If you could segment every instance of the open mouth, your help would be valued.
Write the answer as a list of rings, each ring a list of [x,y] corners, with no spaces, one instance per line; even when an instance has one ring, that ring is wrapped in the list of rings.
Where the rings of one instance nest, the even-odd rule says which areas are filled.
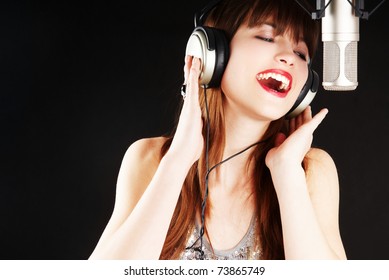
[[[265,89],[269,91],[269,90],[275,93],[279,93],[280,95],[285,96],[289,91],[291,87],[291,76],[287,73],[280,73],[284,71],[280,71],[278,70],[276,71],[272,70],[274,71],[269,71],[258,73],[256,77],[261,86],[265,88]]]

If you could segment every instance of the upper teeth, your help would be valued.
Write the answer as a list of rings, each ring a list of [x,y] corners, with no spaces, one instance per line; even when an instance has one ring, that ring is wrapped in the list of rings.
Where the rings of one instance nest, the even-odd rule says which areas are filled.
[[[290,82],[290,80],[284,76],[280,74],[271,72],[267,73],[259,73],[261,74],[257,75],[257,79],[261,80],[263,79],[267,79],[271,78],[276,80],[282,83],[279,88],[281,89],[285,89],[289,86]]]

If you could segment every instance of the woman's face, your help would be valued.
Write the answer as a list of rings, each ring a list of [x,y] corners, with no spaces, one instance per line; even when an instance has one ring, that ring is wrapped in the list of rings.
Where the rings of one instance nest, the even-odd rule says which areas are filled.
[[[226,110],[233,110],[239,114],[245,114],[251,117],[262,120],[274,120],[279,118],[286,114],[295,102],[308,77],[308,48],[302,39],[297,43],[287,34],[275,36],[275,29],[272,23],[267,23],[250,29],[247,25],[242,25],[237,31],[230,44],[230,57],[224,74],[222,80],[221,87],[226,97]]]

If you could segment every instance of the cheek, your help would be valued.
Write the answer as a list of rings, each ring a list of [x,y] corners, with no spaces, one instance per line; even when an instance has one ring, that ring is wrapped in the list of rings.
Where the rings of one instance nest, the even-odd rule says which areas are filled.
[[[247,70],[243,64],[236,60],[231,59],[228,63],[221,81],[221,88],[224,93],[228,95],[238,92],[245,92],[248,85],[248,77]]]
[[[252,66],[254,65],[252,56],[247,52],[243,51],[245,49],[237,47],[235,52],[232,50],[230,55],[229,60],[222,78],[221,85],[223,91],[230,89],[234,89],[245,90],[250,83],[251,80],[255,81],[255,76],[254,74],[256,69]]]
[[[307,81],[308,77],[308,67],[305,65],[300,65],[298,69],[295,73],[294,78],[293,92],[293,96],[294,96],[297,98],[301,91],[305,85]]]
[[[237,85],[235,81],[233,79],[235,76],[235,68],[230,66],[231,64],[232,66],[232,61],[230,60],[226,68],[222,78],[220,87],[221,87],[222,92],[228,96],[232,95],[231,94],[231,92],[235,92],[236,90]],[[239,79],[237,79],[237,82],[239,82]]]

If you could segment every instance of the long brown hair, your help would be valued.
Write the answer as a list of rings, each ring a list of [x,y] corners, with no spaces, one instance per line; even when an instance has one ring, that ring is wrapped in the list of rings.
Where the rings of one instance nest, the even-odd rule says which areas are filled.
[[[207,17],[206,25],[215,27],[224,30],[229,40],[233,37],[237,30],[243,23],[247,23],[249,27],[259,25],[271,17],[276,24],[276,34],[290,33],[294,40],[304,38],[310,52],[310,58],[316,50],[318,37],[318,26],[294,0],[222,0]],[[284,259],[284,254],[282,230],[279,207],[277,198],[269,171],[265,164],[265,157],[268,151],[273,147],[275,135],[283,129],[284,118],[271,122],[263,138],[269,140],[256,146],[250,156],[249,164],[254,164],[252,177],[254,185],[253,193],[257,218],[257,233],[263,259]],[[190,169],[184,182],[171,222],[160,259],[177,259],[185,249],[189,230],[193,228],[196,216],[201,208],[201,203],[204,196],[205,188],[204,180],[206,172],[205,150],[201,157]],[[204,94],[199,94],[200,104],[202,109],[204,125],[207,120],[205,101],[209,108],[209,165],[212,166],[221,161],[225,144],[223,103],[224,95],[220,88],[207,89],[207,101]],[[161,150],[161,158],[169,148],[174,132],[167,139]],[[205,124],[203,130],[204,139],[206,139],[206,129]]]

